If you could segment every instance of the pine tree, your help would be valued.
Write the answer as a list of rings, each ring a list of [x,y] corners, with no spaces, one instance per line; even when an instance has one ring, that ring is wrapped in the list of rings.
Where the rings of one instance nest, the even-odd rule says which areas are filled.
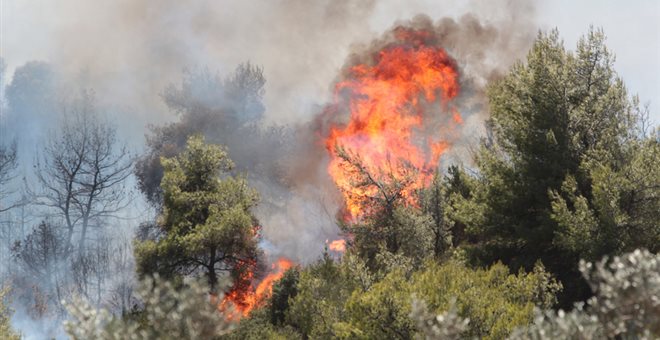
[[[479,263],[491,263],[501,259],[515,269],[523,267],[529,270],[539,258],[564,284],[567,295],[562,298],[563,306],[570,306],[574,300],[587,298],[591,293],[574,265],[581,258],[592,260],[642,247],[657,251],[660,239],[660,161],[657,136],[650,135],[643,129],[644,115],[635,98],[630,98],[622,81],[613,69],[614,58],[604,43],[605,37],[601,30],[592,29],[579,41],[575,52],[566,51],[556,30],[548,34],[540,33],[525,62],[516,64],[507,76],[491,85],[489,92],[491,118],[488,125],[492,133],[476,156],[478,175],[465,181],[469,188],[465,194],[454,194],[454,217],[465,225],[471,241],[470,253]]]
[[[258,222],[249,210],[256,205],[258,198],[257,192],[249,187],[245,178],[229,175],[233,165],[223,149],[218,146],[204,144],[203,137],[195,136],[188,139],[186,148],[177,158],[162,158],[165,172],[161,185],[163,190],[164,206],[163,213],[159,220],[159,235],[154,239],[138,242],[136,249],[138,271],[142,274],[157,272],[165,277],[202,273],[207,277],[210,288],[215,291],[218,287],[219,273],[228,272],[236,279],[246,276],[240,273],[256,262],[258,255],[257,243],[258,239],[257,231]]]

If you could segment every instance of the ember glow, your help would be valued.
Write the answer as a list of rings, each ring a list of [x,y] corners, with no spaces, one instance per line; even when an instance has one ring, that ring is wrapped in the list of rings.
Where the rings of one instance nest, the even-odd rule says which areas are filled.
[[[286,271],[293,266],[293,262],[285,258],[279,258],[276,262],[271,265],[270,273],[265,277],[256,285],[252,282],[254,278],[254,272],[250,269],[254,267],[252,266],[244,272],[244,277],[236,282],[251,282],[247,286],[238,284],[233,287],[225,296],[218,309],[225,314],[227,319],[232,321],[236,321],[243,317],[248,316],[251,311],[256,307],[260,306],[271,295],[273,284],[283,276]]]
[[[328,244],[328,248],[332,251],[336,252],[341,253],[345,252],[346,248],[346,240],[342,239],[337,239],[339,240],[334,240],[328,243],[327,240],[326,243]]]
[[[339,154],[341,149],[359,157],[364,168],[371,174],[386,174],[397,180],[403,180],[411,166],[421,174],[401,192],[408,203],[412,203],[412,193],[427,184],[437,166],[440,157],[449,145],[442,137],[440,131],[426,135],[422,132],[426,127],[429,112],[448,115],[451,124],[461,124],[461,115],[449,103],[459,94],[459,77],[456,64],[443,48],[428,42],[436,40],[428,32],[402,28],[395,31],[395,42],[381,49],[369,64],[359,64],[352,66],[346,79],[336,84],[335,102],[329,107],[328,112],[340,112],[345,106],[351,115],[347,123],[332,126],[324,142],[330,154],[329,173],[343,194],[349,216],[353,218],[359,217],[363,201],[378,194],[375,186],[355,188],[357,179],[347,163]]]

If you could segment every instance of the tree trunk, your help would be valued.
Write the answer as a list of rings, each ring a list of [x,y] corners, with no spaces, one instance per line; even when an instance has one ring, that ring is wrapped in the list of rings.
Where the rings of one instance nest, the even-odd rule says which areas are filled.
[[[78,250],[79,256],[83,256],[85,245],[86,234],[88,225],[88,219],[86,216],[83,220],[81,231],[81,234],[78,246]]]
[[[210,259],[209,263],[207,267],[207,272],[209,288],[211,292],[215,292],[218,284],[218,278],[214,268],[215,266],[216,256],[216,252],[215,248],[212,248],[210,254]]]

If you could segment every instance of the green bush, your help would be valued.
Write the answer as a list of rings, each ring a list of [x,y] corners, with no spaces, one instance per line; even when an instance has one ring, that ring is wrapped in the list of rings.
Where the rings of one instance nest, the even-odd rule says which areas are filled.
[[[157,277],[144,279],[139,288],[138,295],[143,300],[143,308],[136,317],[126,317],[116,316],[104,309],[96,310],[84,301],[78,300],[71,303],[65,303],[72,319],[64,324],[65,330],[71,338],[83,340],[92,339],[112,340],[173,339],[179,340],[188,339],[213,339],[226,332],[230,326],[223,318],[221,314],[209,300],[208,287],[200,282],[190,280],[186,280],[183,287],[176,287],[171,282],[162,280]]]
[[[9,289],[8,287],[3,287],[0,291],[0,339],[12,340],[16,340],[20,339],[19,335],[11,328],[10,320],[12,311],[9,308],[5,306],[5,297]]]
[[[596,293],[586,304],[577,304],[573,310],[567,313],[561,310],[557,312],[536,310],[535,324],[517,331],[512,338],[517,339],[554,339],[558,338],[575,339],[615,338],[620,339],[660,339],[660,255],[653,254],[645,250],[637,250],[619,257],[615,257],[609,262],[607,257],[595,264],[582,261],[580,265],[580,271]]]
[[[398,272],[393,272],[364,292],[355,291],[346,304],[347,315],[346,321],[337,325],[338,333],[347,338],[411,338],[421,331],[411,317],[413,296],[427,304],[429,310],[437,314],[450,310],[455,305],[457,315],[470,321],[461,336],[499,339],[505,337],[517,327],[531,322],[535,305],[550,307],[556,302],[555,293],[561,288],[544,270],[539,264],[532,273],[510,274],[508,268],[501,264],[496,264],[488,269],[471,269],[459,262],[453,260],[443,264],[428,261],[423,270],[416,272],[409,278]]]

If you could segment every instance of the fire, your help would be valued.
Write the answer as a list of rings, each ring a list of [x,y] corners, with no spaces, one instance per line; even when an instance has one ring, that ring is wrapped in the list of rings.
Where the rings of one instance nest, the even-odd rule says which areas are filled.
[[[328,243],[328,248],[333,251],[340,253],[344,253],[346,250],[346,240],[342,239],[337,239],[339,240],[334,240]]]
[[[425,43],[432,40],[429,32],[401,28],[395,31],[396,41],[380,50],[370,64],[358,64],[351,67],[345,80],[336,84],[335,102],[327,110],[331,114],[347,107],[351,119],[345,124],[336,124],[332,126],[324,142],[330,154],[329,173],[343,194],[348,214],[354,218],[360,216],[362,202],[378,194],[376,186],[355,187],[357,179],[349,164],[339,154],[343,150],[359,157],[365,170],[372,174],[386,174],[396,180],[403,180],[411,167],[418,170],[420,175],[400,192],[407,203],[412,203],[412,193],[426,185],[431,178],[440,157],[448,147],[448,143],[437,138],[439,130],[433,132],[434,137],[419,137],[426,126],[429,105],[437,105],[435,111],[448,112],[452,124],[460,124],[462,119],[459,113],[447,104],[459,94],[459,77],[455,62],[440,46]]]
[[[271,295],[274,282],[282,278],[285,272],[293,266],[293,262],[285,258],[279,258],[276,262],[271,265],[271,272],[265,277],[255,286],[253,281],[254,277],[253,267],[249,267],[231,290],[225,294],[223,301],[219,304],[219,310],[223,312],[228,320],[233,321],[239,320],[242,317],[248,316],[254,308],[259,306]],[[240,282],[250,282],[248,286],[240,284]]]

